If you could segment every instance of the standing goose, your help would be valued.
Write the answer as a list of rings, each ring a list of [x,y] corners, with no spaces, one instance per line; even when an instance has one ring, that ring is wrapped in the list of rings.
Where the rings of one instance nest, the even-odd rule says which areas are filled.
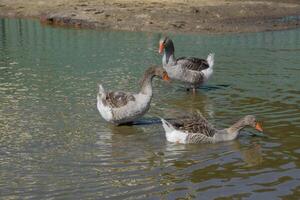
[[[112,123],[118,125],[131,122],[137,119],[145,114],[149,109],[152,96],[152,80],[154,76],[158,76],[165,80],[169,80],[168,74],[163,68],[159,67],[149,67],[145,72],[143,78],[141,82],[141,88],[140,92],[135,94],[127,92],[120,91],[114,92],[106,92],[100,83],[99,86],[99,92],[97,96],[97,106],[98,110],[103,118],[107,121]]]
[[[214,54],[212,53],[209,54],[206,60],[198,58],[192,57],[181,57],[176,59],[174,54],[175,50],[174,45],[171,39],[166,37],[159,40],[159,53],[162,53],[164,51],[163,57],[162,59],[163,67],[167,72],[170,78],[181,81],[187,84],[192,87],[194,94],[195,92],[195,88],[199,86],[205,82],[210,78],[213,73],[214,58]]]
[[[215,143],[223,141],[228,141],[236,139],[240,131],[247,126],[250,126],[261,132],[263,131],[261,125],[257,122],[255,117],[252,115],[248,115],[244,117],[234,124],[228,128],[219,130],[209,123],[202,115],[197,113],[186,119],[176,120],[171,123],[166,121],[167,120],[162,119],[162,124],[166,134],[166,139],[170,142],[186,144],[191,143]]]

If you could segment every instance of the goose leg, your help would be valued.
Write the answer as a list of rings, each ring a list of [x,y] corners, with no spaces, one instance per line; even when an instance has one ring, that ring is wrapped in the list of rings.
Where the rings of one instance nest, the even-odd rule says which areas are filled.
[[[188,92],[192,91],[193,94],[196,94],[196,88],[194,87],[190,88],[186,88],[187,93]]]
[[[196,93],[196,88],[194,87],[192,88],[193,94],[194,96]]]

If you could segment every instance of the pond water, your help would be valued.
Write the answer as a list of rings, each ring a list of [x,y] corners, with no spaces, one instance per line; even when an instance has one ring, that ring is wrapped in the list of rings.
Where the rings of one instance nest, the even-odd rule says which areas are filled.
[[[206,57],[209,52],[215,52],[215,74],[207,85],[199,90],[196,95],[192,95],[177,84],[168,84],[158,79],[154,80],[154,95],[150,111],[144,116],[144,120],[159,116],[170,118],[178,116],[183,113],[199,110],[213,123],[220,128],[228,126],[245,114],[255,114],[263,123],[264,129],[269,138],[253,137],[247,133],[252,129],[246,129],[236,141],[206,145],[184,145],[167,143],[161,124],[115,127],[105,122],[100,116],[96,107],[97,84],[102,83],[104,87],[113,90],[138,91],[138,82],[144,71],[149,65],[161,63],[161,55],[157,54],[159,38],[163,35],[156,33],[112,32],[43,27],[37,21],[0,19],[0,194],[3,199],[203,199],[297,199],[300,195],[300,56],[300,29],[274,32],[224,35],[170,35],[174,42],[177,56],[188,55],[202,57]]]

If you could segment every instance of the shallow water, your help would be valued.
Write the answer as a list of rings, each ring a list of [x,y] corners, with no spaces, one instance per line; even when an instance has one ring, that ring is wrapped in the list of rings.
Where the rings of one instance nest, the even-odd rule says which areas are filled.
[[[247,133],[252,129],[246,129],[236,141],[207,145],[179,145],[166,142],[162,128],[160,124],[116,127],[103,122],[96,108],[97,83],[103,83],[105,88],[132,91],[138,90],[137,83],[147,66],[161,63],[161,57],[157,52],[160,34],[125,32],[106,32],[45,27],[34,21],[0,19],[0,182],[0,194],[3,199],[99,199],[109,198],[114,199],[225,199],[229,198],[242,199],[297,199],[300,195],[300,111],[299,107],[300,101],[300,29],[286,31],[228,35],[171,35],[178,56],[188,55],[204,57],[212,50],[216,55],[215,73],[212,80],[194,96],[187,92],[178,84],[169,84],[157,79],[154,82],[154,96],[150,111],[142,120],[159,116],[170,118],[179,116],[183,113],[199,110],[218,127],[226,127],[244,115],[254,114],[263,121],[265,132],[270,138],[251,137]]]

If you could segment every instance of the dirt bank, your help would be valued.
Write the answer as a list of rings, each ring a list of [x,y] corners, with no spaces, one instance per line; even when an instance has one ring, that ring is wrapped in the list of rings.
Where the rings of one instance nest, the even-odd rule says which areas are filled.
[[[222,0],[142,0],[54,0],[32,0],[28,1],[18,0],[0,0],[0,16],[5,17],[21,17],[40,18],[42,22],[66,26],[71,26],[89,28],[121,30],[140,31],[177,32],[204,33],[250,32],[285,29],[290,28],[300,27],[300,1],[296,0],[288,0],[284,1],[276,0],[258,0],[254,1]]]

